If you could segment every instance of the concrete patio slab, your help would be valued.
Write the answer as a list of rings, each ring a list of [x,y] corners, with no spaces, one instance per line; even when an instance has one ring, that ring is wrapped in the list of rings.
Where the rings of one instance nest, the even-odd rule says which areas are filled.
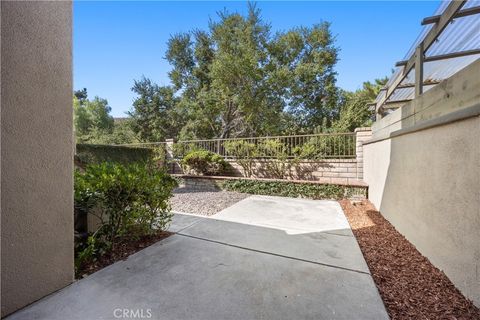
[[[174,235],[122,261],[104,269],[58,292],[11,316],[8,320],[27,319],[47,319],[51,320],[78,319],[114,319],[126,309],[151,314],[152,319],[339,319],[388,319],[381,300],[369,275],[256,252],[178,235]]]
[[[176,213],[174,215],[169,227],[168,226],[168,231],[176,233],[181,231],[186,228],[191,226],[202,219],[202,217],[191,215],[190,214]]]
[[[338,202],[334,201],[324,201],[265,196],[251,196],[211,217],[216,221],[203,220],[182,231],[182,234],[245,248],[333,266],[368,273],[369,270],[346,218]]]
[[[369,273],[369,270],[359,248],[355,238],[350,236],[331,234],[324,232],[315,232],[296,234],[289,234],[282,230],[211,219],[204,219],[181,231],[180,234],[211,241],[272,254],[343,268],[366,273]]]
[[[169,230],[177,233],[135,254],[65,288],[12,315],[7,319],[112,319],[127,318],[174,319],[389,319],[386,311],[363,258],[341,210],[335,203],[270,197],[256,197],[252,201],[244,200],[214,216],[218,219],[176,214]]]
[[[289,234],[297,234],[315,232],[330,232],[335,233],[338,229],[341,234],[345,233],[353,236],[349,224],[340,206],[337,201],[300,199],[294,198],[253,195],[223,210],[214,216],[215,219],[282,230]]]

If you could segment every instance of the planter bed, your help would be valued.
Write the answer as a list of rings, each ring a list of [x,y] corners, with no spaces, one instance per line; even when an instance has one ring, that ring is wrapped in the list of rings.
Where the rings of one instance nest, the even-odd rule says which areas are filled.
[[[328,184],[317,181],[277,179],[253,178],[245,178],[220,176],[175,175],[181,182],[184,187],[200,191],[216,191],[223,190],[254,194],[293,197],[297,197],[315,199],[337,199],[350,198],[365,199],[367,196],[368,187],[363,181],[356,181],[355,183],[343,184]]]
[[[106,253],[96,260],[81,265],[76,272],[76,278],[79,279],[85,277],[110,265],[118,261],[125,260],[131,255],[173,234],[165,231],[161,231],[153,235],[143,236],[138,239],[132,239],[128,237],[123,238],[112,250]]]
[[[435,267],[404,237],[367,201],[353,203],[343,199],[340,203],[346,215],[373,277],[391,319],[480,319],[480,311],[456,289],[444,273]]]
[[[214,176],[196,175],[176,174],[172,174],[175,178],[186,180],[205,180],[214,181],[218,183],[228,180],[251,180],[255,181],[278,182],[286,182],[300,184],[330,185],[346,186],[362,188],[368,189],[368,184],[367,184],[361,180],[357,180],[351,181],[347,183],[326,183],[321,181],[309,180],[303,180],[281,179],[259,178],[252,178],[229,176]]]

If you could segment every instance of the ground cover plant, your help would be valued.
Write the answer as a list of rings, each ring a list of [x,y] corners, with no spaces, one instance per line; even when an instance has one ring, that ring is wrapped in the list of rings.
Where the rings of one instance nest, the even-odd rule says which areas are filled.
[[[86,265],[94,263],[103,256],[111,253],[120,248],[119,246],[131,240],[136,241],[145,237],[157,238],[165,230],[172,217],[169,200],[172,196],[172,191],[177,185],[177,181],[165,172],[150,164],[131,164],[105,163],[86,166],[84,171],[76,170],[74,183],[75,211],[77,218],[81,216],[89,218],[96,222],[97,226],[96,230],[92,230],[83,237],[77,237],[75,255],[77,273],[84,269]]]
[[[323,184],[301,183],[285,181],[272,181],[241,179],[232,179],[224,182],[223,187],[225,190],[253,194],[262,195],[281,196],[299,198],[297,197],[312,199],[342,199],[352,197],[358,195],[365,196],[366,188],[328,184]]]

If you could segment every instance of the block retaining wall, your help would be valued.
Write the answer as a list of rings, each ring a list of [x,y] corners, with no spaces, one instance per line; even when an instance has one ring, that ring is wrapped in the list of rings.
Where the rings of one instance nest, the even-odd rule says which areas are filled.
[[[270,182],[288,182],[302,184],[315,184],[317,185],[328,184],[317,181],[299,180],[271,179],[263,178],[245,178],[241,177],[219,176],[201,176],[191,175],[175,174],[174,176],[180,180],[180,187],[192,188],[201,191],[218,191],[223,190],[223,185],[225,181],[234,179],[245,180],[243,179],[250,180]],[[327,183],[332,184],[349,187],[355,187],[365,189],[365,195],[368,188],[368,185],[361,181],[357,181],[354,183]]]
[[[298,165],[292,168],[290,172],[286,174],[285,179],[290,180],[312,181],[327,184],[356,184],[361,182],[363,178],[363,142],[371,138],[371,128],[366,127],[355,129],[356,139],[356,156],[352,159],[325,159],[321,161],[303,161]],[[169,171],[173,174],[185,174],[179,164],[172,160],[172,151],[174,141],[171,139],[167,139],[167,157],[170,161]],[[255,163],[255,174],[251,178],[260,178],[271,179],[278,178],[271,175],[265,170],[268,160],[257,160]],[[236,177],[243,177],[243,168],[234,160],[226,159],[230,165],[230,169],[225,175]]]

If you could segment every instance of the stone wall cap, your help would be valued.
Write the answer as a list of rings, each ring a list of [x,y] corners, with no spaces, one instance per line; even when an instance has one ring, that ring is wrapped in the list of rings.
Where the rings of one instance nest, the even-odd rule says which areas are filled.
[[[358,127],[360,128],[355,128],[354,132],[367,131],[372,131],[371,127]]]

